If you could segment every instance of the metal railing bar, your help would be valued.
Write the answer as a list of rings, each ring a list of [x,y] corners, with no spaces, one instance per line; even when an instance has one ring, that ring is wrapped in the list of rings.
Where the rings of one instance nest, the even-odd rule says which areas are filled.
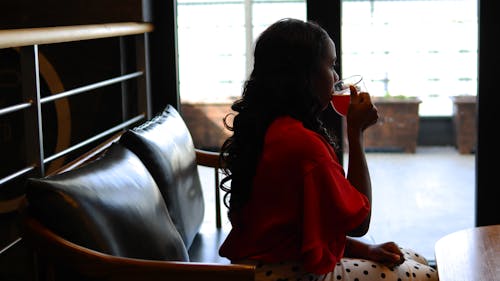
[[[127,80],[142,76],[144,71],[139,71],[106,80],[84,86],[60,93],[45,97],[41,99],[41,104],[51,101],[65,97],[81,93],[106,86],[117,83]]]
[[[6,177],[2,178],[0,178],[0,186],[16,178],[26,174],[31,171],[34,170],[35,166],[34,165],[22,169]]]
[[[120,63],[120,74],[123,75],[129,71],[128,66],[130,66],[127,55],[130,52],[126,42],[126,37],[119,37]],[[122,120],[126,120],[129,115],[129,103],[128,99],[129,85],[126,83],[121,83],[121,98],[122,116]]]
[[[138,100],[139,112],[147,112],[146,119],[151,119],[152,115],[151,95],[150,80],[150,73],[149,69],[150,65],[149,56],[149,39],[148,34],[143,34],[141,38],[136,36],[136,63],[138,68],[145,70],[145,75],[139,78],[137,82],[139,96]]]
[[[22,239],[22,237],[18,237],[18,238],[2,249],[0,249],[0,255],[7,251],[8,249],[12,247],[16,244],[20,242]]]
[[[31,102],[27,102],[18,104],[0,109],[0,116],[13,112],[22,110],[23,109],[30,107],[33,103],[30,101]]]
[[[44,159],[44,164],[46,164],[73,151],[86,145],[105,136],[109,135],[127,127],[128,126],[143,119],[144,119],[145,115],[141,114],[131,119],[107,130],[99,134],[84,141],[79,143],[51,156]]]
[[[42,161],[44,154],[43,131],[42,109],[40,101],[41,97],[40,77],[39,56],[38,45],[33,45],[20,48],[20,60],[22,83],[22,91],[21,91],[23,100],[33,102],[33,106],[24,110],[23,109],[24,121],[26,163],[36,163],[39,176],[43,176],[45,172],[45,168]]]

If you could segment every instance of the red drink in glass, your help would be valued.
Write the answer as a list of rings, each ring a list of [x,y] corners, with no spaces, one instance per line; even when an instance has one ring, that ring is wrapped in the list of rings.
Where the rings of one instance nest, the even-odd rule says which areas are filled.
[[[346,116],[350,102],[350,86],[357,87],[358,93],[362,91],[366,91],[361,75],[354,75],[349,77],[338,80],[333,86],[332,98],[331,99],[332,106],[336,112],[342,116]]]
[[[339,114],[343,116],[346,116],[347,114],[350,101],[350,93],[348,92],[345,94],[333,94],[332,97],[331,102],[334,110]]]

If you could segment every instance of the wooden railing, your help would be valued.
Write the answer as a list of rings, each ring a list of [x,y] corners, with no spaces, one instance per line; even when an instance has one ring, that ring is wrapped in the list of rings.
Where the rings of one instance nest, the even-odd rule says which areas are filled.
[[[3,199],[1,195],[7,193],[12,186],[13,182],[17,183],[30,176],[42,177],[46,175],[46,168],[49,163],[66,156],[76,150],[96,141],[101,140],[151,117],[149,70],[148,34],[153,31],[153,26],[148,23],[124,22],[119,23],[50,27],[4,30],[0,30],[0,49],[14,48],[19,54],[20,62],[22,90],[19,94],[20,103],[5,105],[0,104],[0,120],[6,116],[17,112],[22,114],[24,121],[23,128],[25,139],[18,142],[25,142],[24,155],[19,156],[25,159],[26,166],[7,175],[0,175],[0,214],[14,212],[20,207],[24,198],[23,193],[15,198]],[[70,98],[76,95],[91,94],[92,90],[115,84],[121,85],[122,99],[128,99],[126,81],[135,80],[137,87],[137,99],[132,102],[137,105],[137,115],[129,116],[126,103],[122,102],[122,121],[118,124],[80,142],[63,148],[52,155],[44,155],[44,132],[42,126],[42,108],[45,104]],[[119,39],[117,50],[120,54],[120,75],[100,81],[95,81],[72,89],[55,92],[45,97],[41,97],[41,87],[39,45],[47,45],[68,42],[76,44],[84,40],[93,40],[114,37]],[[23,237],[18,237],[7,241],[0,241],[0,256],[21,241]],[[0,165],[9,166],[9,159],[0,156]],[[130,56],[135,57],[133,64],[135,69],[130,72]]]

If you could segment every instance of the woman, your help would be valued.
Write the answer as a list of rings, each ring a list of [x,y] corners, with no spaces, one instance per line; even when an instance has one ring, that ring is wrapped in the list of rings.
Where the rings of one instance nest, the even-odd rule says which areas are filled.
[[[225,141],[221,149],[221,161],[225,162],[225,175],[220,186],[226,193],[224,202],[228,208],[232,229],[220,249],[220,254],[234,262],[257,264],[257,280],[369,280],[437,280],[437,273],[413,252],[401,249],[393,242],[371,245],[350,237],[359,237],[367,233],[370,223],[371,183],[363,146],[363,131],[377,122],[378,114],[368,94],[351,87],[351,100],[346,118],[349,153],[347,177],[335,154],[336,140],[327,131],[318,117],[329,106],[333,84],[340,78],[335,70],[336,56],[335,45],[326,32],[316,24],[293,19],[283,19],[273,24],[261,34],[255,45],[253,70],[244,87],[242,97],[231,106],[236,113],[231,126],[225,119],[225,124],[234,134]]]

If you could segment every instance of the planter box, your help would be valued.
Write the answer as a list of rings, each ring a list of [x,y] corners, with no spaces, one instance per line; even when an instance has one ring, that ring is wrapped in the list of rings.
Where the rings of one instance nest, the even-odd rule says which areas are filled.
[[[475,152],[477,131],[476,128],[476,96],[456,96],[452,97],[453,103],[453,126],[455,138],[455,144],[460,154],[469,154]]]
[[[379,113],[379,119],[377,123],[366,130],[364,134],[365,148],[368,151],[400,152],[415,153],[417,145],[419,126],[419,115],[418,111],[421,100],[417,98],[402,98],[372,97],[373,101],[377,108]]]
[[[415,98],[387,98],[373,97],[373,100],[379,111],[379,121],[374,125],[365,131],[365,147],[367,151],[403,152],[412,153],[416,152],[419,124],[418,108],[421,101]],[[211,150],[218,150],[226,138],[229,137],[231,132],[224,127],[222,120],[227,113],[232,112],[229,104],[220,103],[222,104],[182,104],[181,113],[192,135],[196,147]],[[345,151],[348,151],[347,142],[344,143]]]

